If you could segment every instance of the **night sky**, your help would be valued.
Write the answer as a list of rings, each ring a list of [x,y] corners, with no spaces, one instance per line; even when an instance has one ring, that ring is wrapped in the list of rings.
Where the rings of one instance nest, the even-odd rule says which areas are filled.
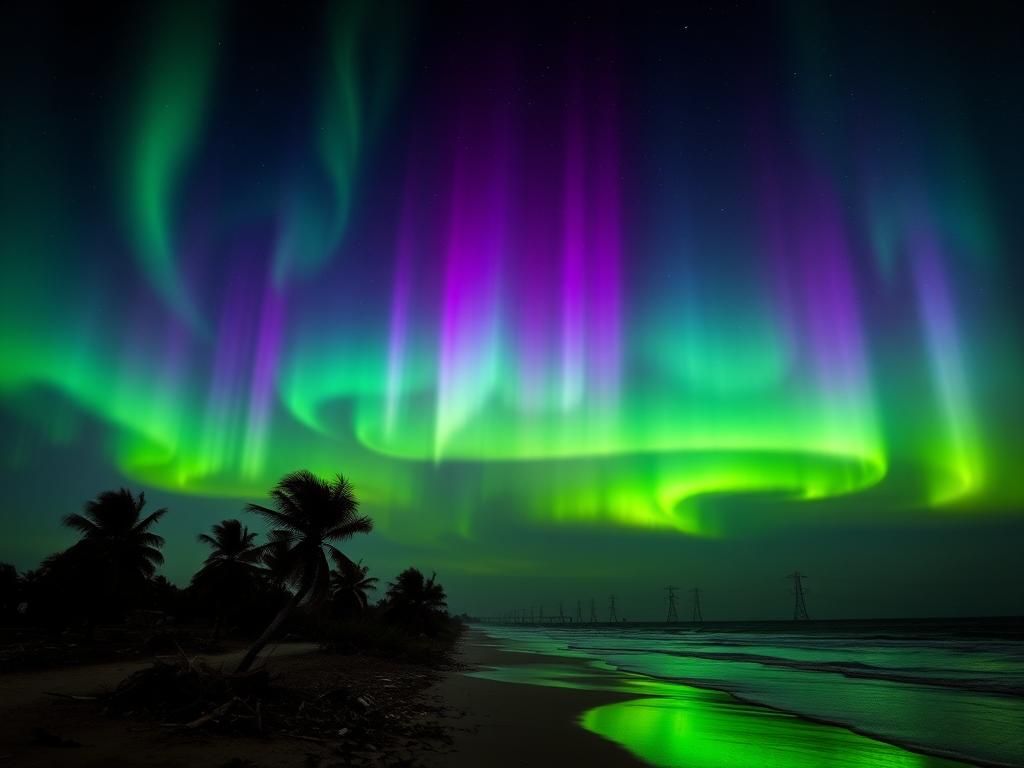
[[[195,535],[261,498],[281,474],[299,468],[349,477],[377,529],[346,549],[386,580],[407,564],[438,572],[454,610],[488,615],[542,604],[547,614],[617,595],[620,618],[663,617],[666,585],[703,588],[704,618],[785,618],[792,610],[785,573],[803,571],[812,618],[1024,613],[1018,554],[1024,539],[1024,314],[1021,258],[1024,253],[1024,27],[1013,5],[710,3],[664,10],[659,3],[181,3],[109,6],[26,3],[4,10],[0,33],[0,466],[0,558],[27,569],[74,538],[58,521],[100,490],[125,484],[172,511],[161,524],[169,578],[184,585],[205,554]]]

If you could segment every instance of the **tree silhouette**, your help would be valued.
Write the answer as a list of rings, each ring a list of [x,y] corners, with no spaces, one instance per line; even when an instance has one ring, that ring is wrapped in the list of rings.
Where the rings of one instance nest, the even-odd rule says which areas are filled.
[[[212,534],[199,534],[198,541],[211,547],[211,552],[198,572],[193,576],[192,583],[199,593],[212,596],[215,604],[214,640],[219,638],[229,605],[237,605],[253,595],[262,569],[260,568],[261,550],[255,544],[256,534],[249,531],[238,519],[229,519],[212,526]]]
[[[404,623],[414,626],[424,631],[432,631],[440,618],[446,614],[446,596],[444,588],[437,582],[435,572],[429,579],[425,579],[423,573],[415,568],[408,568],[400,573],[396,579],[389,584],[385,601],[389,611],[393,616]]]
[[[82,534],[81,539],[66,551],[48,559],[43,565],[50,570],[73,576],[84,599],[90,633],[98,612],[116,610],[127,600],[138,595],[163,561],[161,550],[164,539],[150,530],[168,511],[162,508],[144,517],[142,513],[146,503],[144,493],[134,496],[130,490],[123,488],[117,491],[105,491],[86,504],[82,514],[69,514],[63,520],[64,525]]]
[[[367,608],[368,602],[367,593],[375,590],[378,578],[368,576],[368,566],[363,565],[361,561],[355,563],[345,560],[337,563],[335,568],[330,575],[331,596],[339,612],[343,615],[349,615],[363,612]]]
[[[12,565],[8,563],[0,563],[0,612],[5,613],[14,613],[18,604],[21,590],[20,587],[20,580],[16,568]]]
[[[369,533],[372,529],[372,522],[368,517],[357,515],[358,505],[351,484],[339,474],[334,481],[323,480],[305,469],[284,476],[270,493],[273,508],[249,503],[247,510],[261,516],[272,526],[268,551],[273,553],[276,563],[276,573],[295,590],[291,597],[245,655],[238,667],[239,672],[247,671],[258,655],[299,604],[320,602],[328,593],[330,569],[326,553],[337,563],[352,562],[332,543],[346,540],[358,533]]]
[[[288,569],[290,562],[289,552],[291,548],[290,539],[276,531],[270,531],[269,541],[260,548],[262,562],[264,566],[263,575],[271,586],[278,589],[285,589],[289,581]]]

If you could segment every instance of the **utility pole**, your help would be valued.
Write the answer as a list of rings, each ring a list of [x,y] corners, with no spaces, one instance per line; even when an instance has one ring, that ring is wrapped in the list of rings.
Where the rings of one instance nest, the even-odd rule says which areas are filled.
[[[666,621],[666,623],[678,622],[678,616],[676,600],[676,594],[675,594],[677,587],[673,586],[668,586],[664,589],[668,592],[668,611]]]
[[[809,619],[805,601],[804,592],[802,582],[806,577],[797,570],[785,577],[793,580],[794,600],[794,611],[793,620],[796,621]]]
[[[595,602],[593,598],[590,601],[590,614],[589,623],[593,624],[597,623],[598,619],[596,611]]]
[[[696,587],[691,590],[693,597],[692,621],[695,623],[702,623],[703,621],[700,599],[701,590]]]
[[[609,623],[617,623],[618,619],[616,609],[616,598],[614,594],[610,596],[609,603]]]

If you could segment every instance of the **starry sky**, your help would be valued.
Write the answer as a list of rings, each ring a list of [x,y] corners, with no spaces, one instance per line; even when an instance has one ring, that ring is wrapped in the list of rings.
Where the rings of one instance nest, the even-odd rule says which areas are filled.
[[[298,468],[350,477],[377,530],[348,548],[386,580],[406,564],[437,571],[456,609],[485,615],[542,605],[550,614],[617,593],[620,617],[663,616],[666,584],[703,587],[706,618],[776,618],[792,611],[785,573],[803,570],[814,617],[1024,614],[1015,552],[1024,540],[1022,270],[1024,178],[1021,19],[1011,4],[955,11],[921,4],[711,3],[667,9],[656,3],[497,4],[383,1],[302,4],[182,2],[99,8],[36,2],[3,11],[0,134],[0,462],[8,497],[0,512],[0,558],[26,568],[73,539],[57,522],[101,489],[127,485],[172,511],[162,524],[169,578],[184,585],[204,555],[194,536],[263,496],[280,475]]]

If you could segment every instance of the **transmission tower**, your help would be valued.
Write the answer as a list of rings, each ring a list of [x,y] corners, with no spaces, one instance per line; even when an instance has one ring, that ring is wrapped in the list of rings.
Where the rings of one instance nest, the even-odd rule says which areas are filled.
[[[806,606],[802,580],[807,577],[795,570],[792,574],[786,576],[793,581],[794,601],[794,613],[793,617],[794,621],[803,620],[808,620],[809,618]]]
[[[544,609],[542,604],[539,608],[538,618],[538,622],[542,624],[544,623]]]
[[[598,619],[596,611],[595,603],[594,599],[590,599],[590,612],[589,623],[593,624],[597,623]]]
[[[617,623],[618,619],[616,609],[616,598],[614,594],[610,596],[609,603],[609,623]]]
[[[668,586],[664,589],[668,592],[668,611],[666,621],[668,623],[677,622],[679,618],[678,616],[676,598],[676,593],[677,587],[673,586]]]
[[[560,623],[565,623],[566,619],[563,608],[563,602],[559,600],[559,613],[558,615]]]
[[[695,587],[691,591],[693,598],[692,621],[695,623],[702,623],[703,621],[700,599],[701,590]]]
[[[582,601],[578,599],[577,604],[576,619],[576,623],[578,624],[582,623]]]

